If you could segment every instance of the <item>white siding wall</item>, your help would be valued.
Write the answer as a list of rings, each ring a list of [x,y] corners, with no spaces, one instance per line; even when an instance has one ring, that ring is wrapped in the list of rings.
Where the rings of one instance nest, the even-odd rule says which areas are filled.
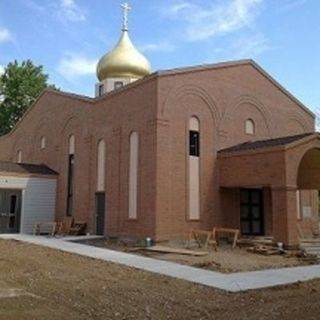
[[[21,233],[32,233],[34,224],[42,222],[51,222],[55,220],[56,185],[56,179],[39,178],[29,177],[22,177],[0,176],[0,189],[18,189],[22,190],[21,226]]]

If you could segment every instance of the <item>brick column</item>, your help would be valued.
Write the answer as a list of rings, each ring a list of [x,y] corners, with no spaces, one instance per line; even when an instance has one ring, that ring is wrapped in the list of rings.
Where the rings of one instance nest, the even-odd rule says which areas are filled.
[[[273,230],[273,234],[275,241],[279,242],[283,242],[287,246],[295,246],[299,244],[299,241],[297,229],[297,204],[296,195],[297,187],[272,187],[272,208]]]

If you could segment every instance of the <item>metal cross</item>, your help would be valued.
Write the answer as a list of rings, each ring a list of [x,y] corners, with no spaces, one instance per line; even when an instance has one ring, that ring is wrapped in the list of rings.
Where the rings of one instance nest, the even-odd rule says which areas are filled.
[[[131,9],[130,5],[127,2],[121,5],[121,8],[122,6],[124,12],[123,21],[123,29],[121,30],[125,31],[128,31],[128,18],[129,12]]]

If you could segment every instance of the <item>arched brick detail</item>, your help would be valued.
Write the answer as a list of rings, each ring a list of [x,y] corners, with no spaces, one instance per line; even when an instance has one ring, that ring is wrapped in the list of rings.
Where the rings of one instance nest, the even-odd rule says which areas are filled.
[[[60,136],[59,149],[60,159],[64,159],[65,158],[65,154],[68,154],[69,137],[72,133],[75,137],[75,141],[76,146],[80,138],[78,129],[80,121],[78,117],[71,116],[64,121],[63,125],[60,130]],[[63,164],[59,164],[60,167]]]
[[[249,95],[242,95],[233,100],[226,108],[221,121],[219,125],[220,144],[220,148],[224,148],[232,145],[238,143],[253,139],[256,137],[258,138],[265,139],[273,137],[275,130],[273,122],[271,113],[265,105],[260,101],[256,98]],[[238,123],[232,124],[233,121],[235,121],[238,113],[238,109],[243,106],[255,110],[256,116],[259,115],[260,123],[263,123],[263,126],[259,125],[256,120],[253,114],[243,112],[241,115],[243,116],[242,123]],[[254,136],[251,137],[246,135],[245,130],[245,121],[248,119],[252,119],[255,123],[256,132]],[[239,140],[240,135],[243,141]],[[236,129],[237,133],[234,132]]]
[[[33,154],[35,155],[39,152],[40,146],[40,140],[42,136],[45,136],[46,140],[46,148],[51,148],[53,149],[57,142],[56,141],[57,138],[54,133],[55,129],[53,126],[55,124],[47,117],[45,117],[40,120],[38,125],[34,131],[33,136],[33,145],[32,150],[33,148]]]
[[[288,114],[288,121],[290,121],[297,124],[301,129],[301,132],[292,132],[292,134],[296,134],[308,132],[312,131],[309,128],[309,124],[308,124],[303,116],[296,112],[292,112]]]
[[[30,140],[30,136],[24,131],[18,132],[20,133],[15,135],[17,136],[12,140],[14,140],[13,145],[11,151],[11,161],[16,162],[17,151],[21,149],[22,151],[22,161],[31,163],[30,158],[32,150],[33,149],[28,148],[28,146],[32,144]]]
[[[256,108],[260,113],[263,117],[264,119],[270,135],[271,137],[271,133],[274,127],[272,123],[272,117],[271,113],[265,105],[260,101],[256,98],[250,95],[243,95],[239,97],[238,97],[234,100],[232,102],[227,108],[222,118],[221,125],[222,125],[232,117],[232,116],[239,107],[244,104],[249,104]]]
[[[184,85],[180,87],[172,89],[169,94],[160,111],[161,117],[166,118],[169,109],[171,104],[183,97],[190,95],[196,96],[202,100],[208,108],[210,112],[212,119],[214,127],[216,128],[218,124],[220,119],[220,115],[215,101],[211,95],[207,91],[200,87],[193,85],[187,84],[189,85]]]

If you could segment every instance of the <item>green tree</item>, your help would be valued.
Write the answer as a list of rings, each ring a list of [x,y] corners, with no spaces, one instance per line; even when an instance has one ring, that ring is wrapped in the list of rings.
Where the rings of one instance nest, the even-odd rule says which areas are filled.
[[[28,60],[20,64],[16,61],[8,64],[4,72],[0,77],[0,135],[8,133],[21,118],[23,115],[45,88],[49,87],[48,82],[48,75],[43,72],[43,66],[35,66],[32,61]],[[55,86],[49,86],[53,88]]]

